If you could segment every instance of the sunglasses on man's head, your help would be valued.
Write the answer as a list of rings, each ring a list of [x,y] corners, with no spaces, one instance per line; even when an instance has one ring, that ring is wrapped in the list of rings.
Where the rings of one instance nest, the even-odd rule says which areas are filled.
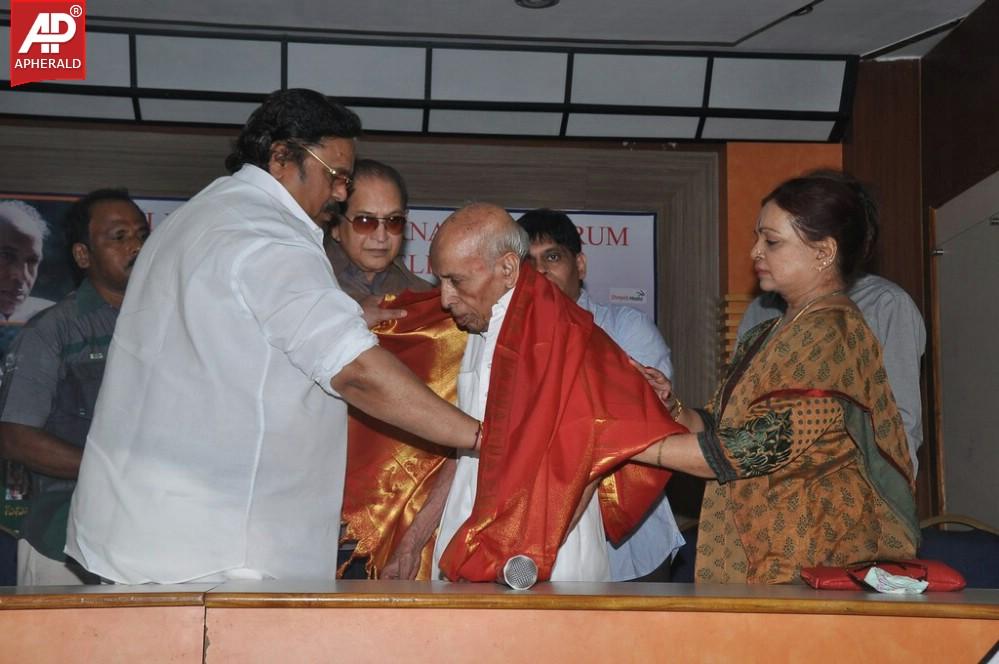
[[[384,222],[387,233],[400,236],[403,232],[408,219],[403,215],[394,215],[386,217],[380,217],[361,214],[348,219],[356,233],[363,235],[367,235],[373,233],[378,227],[379,223]]]

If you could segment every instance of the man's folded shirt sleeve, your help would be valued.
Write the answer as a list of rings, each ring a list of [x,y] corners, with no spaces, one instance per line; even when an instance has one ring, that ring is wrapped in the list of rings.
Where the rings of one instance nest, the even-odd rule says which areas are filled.
[[[237,287],[246,306],[258,322],[269,344],[287,355],[291,363],[329,393],[337,396],[330,384],[331,379],[365,350],[377,345],[377,338],[367,329],[360,306],[342,291],[335,282],[325,255],[319,249],[295,244],[271,242],[254,246],[237,260],[234,267]]]

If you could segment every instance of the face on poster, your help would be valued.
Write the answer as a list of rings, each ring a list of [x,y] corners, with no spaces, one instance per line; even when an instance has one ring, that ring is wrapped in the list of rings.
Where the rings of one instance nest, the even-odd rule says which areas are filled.
[[[27,197],[0,195],[0,326],[0,352],[5,348],[16,331],[28,318],[60,299],[74,288],[72,268],[63,227],[63,218],[74,198],[61,196]]]

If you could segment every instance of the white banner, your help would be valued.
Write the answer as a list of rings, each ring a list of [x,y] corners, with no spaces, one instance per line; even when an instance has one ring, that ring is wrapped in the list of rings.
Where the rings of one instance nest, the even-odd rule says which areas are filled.
[[[566,211],[579,230],[584,252],[588,261],[587,278],[584,285],[593,299],[602,303],[626,304],[642,311],[656,320],[656,267],[655,258],[656,236],[656,215],[648,213],[606,212],[582,212]],[[403,253],[407,266],[416,274],[430,281],[434,281],[429,265],[429,244],[438,226],[454,210],[450,208],[411,208]],[[510,209],[510,213],[517,218],[527,210]]]
[[[589,260],[585,286],[593,299],[602,303],[624,304],[639,309],[656,320],[656,215],[651,213],[566,211],[579,230],[584,252]],[[413,207],[410,212],[402,254],[407,265],[416,275],[435,283],[429,264],[429,244],[438,226],[455,209],[447,208]],[[139,198],[135,201],[147,213],[153,228],[184,201],[175,199]],[[527,210],[511,209],[511,213],[516,219]]]

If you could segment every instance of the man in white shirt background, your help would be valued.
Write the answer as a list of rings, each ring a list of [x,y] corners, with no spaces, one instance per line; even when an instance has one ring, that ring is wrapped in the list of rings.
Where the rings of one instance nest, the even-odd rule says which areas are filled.
[[[119,583],[169,583],[236,578],[333,579],[345,464],[347,404],[428,440],[452,447],[473,447],[478,439],[478,423],[435,395],[392,355],[378,347],[357,306],[338,286],[322,246],[322,231],[317,223],[327,205],[347,198],[360,122],[355,114],[312,90],[294,89],[271,93],[249,119],[225,165],[233,175],[216,180],[171,215],[151,237],[134,268],[132,282],[121,309],[70,512],[66,553],[99,576]]]

